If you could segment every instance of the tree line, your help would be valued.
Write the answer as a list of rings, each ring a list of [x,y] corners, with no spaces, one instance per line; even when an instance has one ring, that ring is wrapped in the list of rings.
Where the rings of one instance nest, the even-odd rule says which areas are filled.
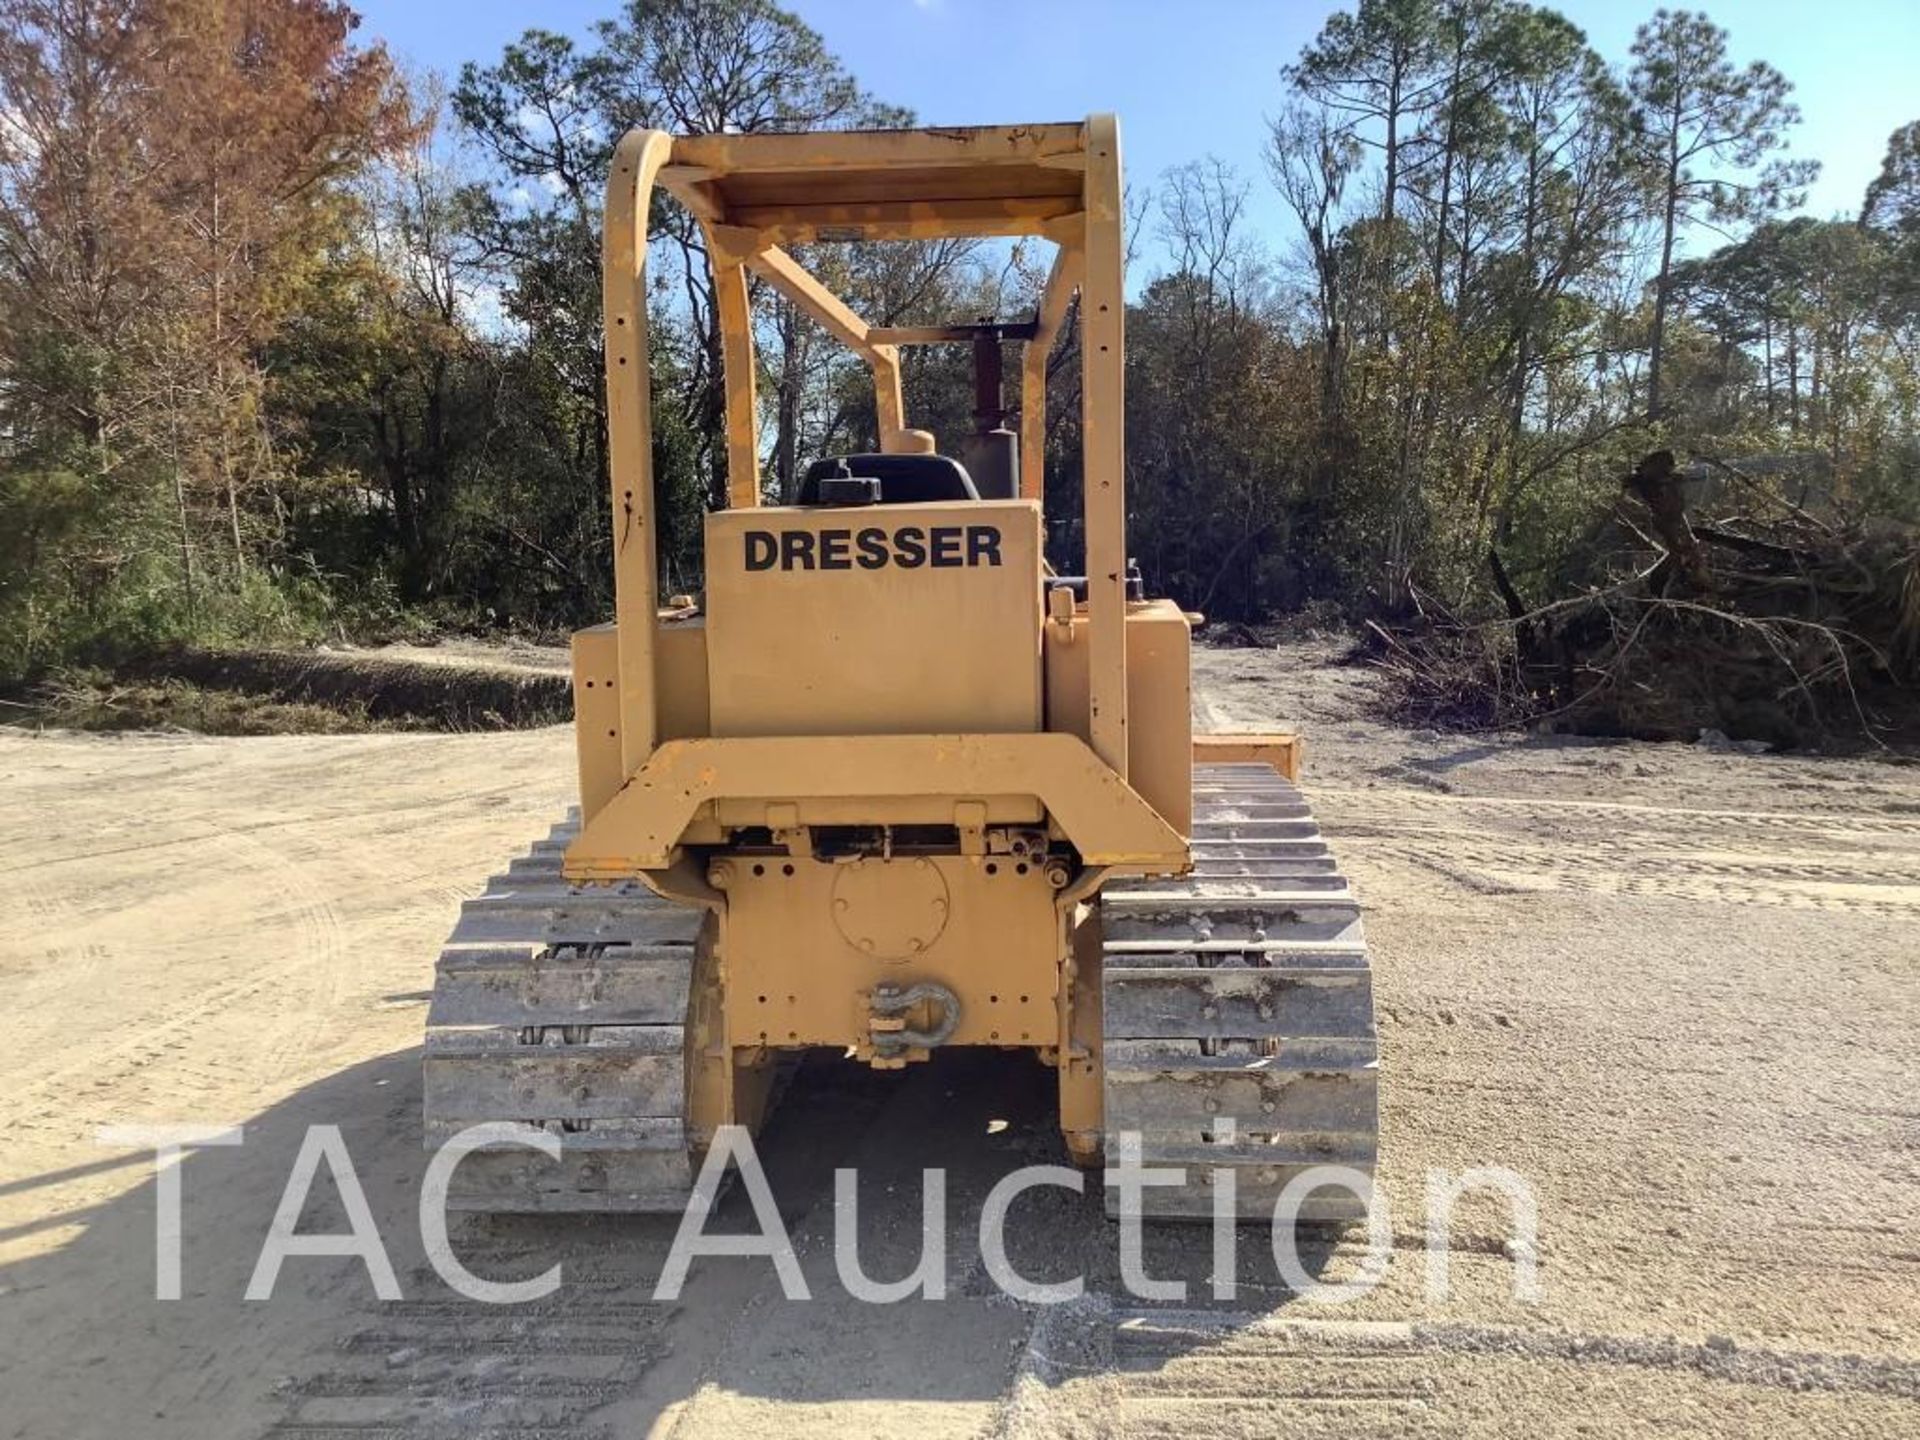
[[[611,145],[627,127],[740,132],[905,124],[914,117],[853,76],[803,21],[766,0],[632,0],[577,40],[536,29],[449,79],[404,74],[339,0],[0,0],[0,671],[17,675],[169,641],[357,636],[449,625],[553,630],[606,617],[610,574],[599,304],[599,200]],[[1369,614],[1437,598],[1465,612],[1498,604],[1497,586],[1545,599],[1598,576],[1619,544],[1620,477],[1654,448],[1740,460],[1799,503],[1895,525],[1920,519],[1920,121],[1897,132],[1855,216],[1796,215],[1815,162],[1792,155],[1792,87],[1771,65],[1735,62],[1727,33],[1695,12],[1656,11],[1624,57],[1602,57],[1563,15],[1510,0],[1360,0],[1275,71],[1261,176],[1208,157],[1129,184],[1134,292],[1127,319],[1130,537],[1151,585],[1215,616],[1256,619],[1318,599]],[[662,196],[653,220],[652,374],[664,585],[689,592],[700,582],[699,515],[725,495],[721,344],[699,227]],[[877,325],[1028,312],[1051,258],[1029,243],[902,243],[809,247],[804,261]],[[789,500],[809,458],[873,446],[876,418],[862,367],[778,295],[756,293],[765,496]],[[1074,564],[1078,448],[1073,327],[1055,355],[1046,456],[1056,563]],[[952,443],[968,426],[967,357],[934,347],[906,355],[909,415]],[[1262,234],[1255,187],[1271,187],[1294,224]]]

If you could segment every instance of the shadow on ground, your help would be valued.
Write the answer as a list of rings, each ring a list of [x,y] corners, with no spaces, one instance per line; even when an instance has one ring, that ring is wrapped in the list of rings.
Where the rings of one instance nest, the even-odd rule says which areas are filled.
[[[980,1208],[994,1182],[1025,1164],[1063,1165],[1049,1072],[1023,1056],[955,1051],[904,1072],[876,1073],[837,1060],[803,1066],[758,1146],[812,1298],[787,1299],[764,1257],[700,1258],[678,1300],[654,1298],[678,1217],[455,1217],[454,1248],[474,1272],[494,1281],[527,1278],[559,1263],[564,1282],[548,1300],[496,1307],[461,1298],[425,1262],[419,1234],[418,1051],[405,1051],[348,1068],[243,1121],[244,1146],[193,1151],[183,1162],[183,1299],[154,1299],[156,1188],[151,1175],[111,1200],[53,1221],[76,1230],[50,1250],[0,1268],[8,1392],[20,1397],[0,1436],[214,1436],[644,1434],[665,1417],[678,1433],[809,1433],[794,1414],[845,1432],[974,1433],[992,1421],[1022,1365],[1036,1309],[1002,1294],[981,1259]],[[313,1125],[339,1125],[403,1296],[379,1301],[360,1260],[336,1255],[287,1258],[269,1300],[242,1298],[302,1140]],[[1030,1282],[1084,1278],[1088,1293],[1122,1295],[1115,1229],[1101,1216],[1101,1182],[1091,1175],[1083,1193],[1039,1187],[1018,1201],[1007,1229],[1009,1262]],[[922,1256],[924,1169],[945,1170],[945,1207],[930,1229],[945,1240],[946,1298],[874,1305],[852,1299],[835,1266],[835,1169],[857,1170],[859,1266],[878,1283],[908,1275]],[[1212,1240],[1205,1228],[1148,1231],[1148,1272],[1192,1277],[1186,1305],[1207,1305]],[[1243,1231],[1236,1310],[1269,1308],[1287,1299],[1260,1231]],[[338,1189],[322,1171],[301,1220],[301,1233],[345,1233],[349,1227]],[[146,1157],[104,1153],[100,1162],[16,1183],[16,1192],[147,1162]],[[736,1184],[715,1216],[714,1231],[753,1231],[752,1207]],[[1308,1270],[1324,1266],[1335,1241],[1326,1236],[1307,1243]],[[805,1405],[776,1419],[765,1406]]]

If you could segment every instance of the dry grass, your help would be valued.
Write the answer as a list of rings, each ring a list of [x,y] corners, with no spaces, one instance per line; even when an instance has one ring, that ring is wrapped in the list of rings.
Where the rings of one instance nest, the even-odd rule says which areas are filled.
[[[571,690],[568,676],[474,665],[469,667],[313,652],[182,650],[167,651],[122,667],[117,673],[95,670],[65,671],[6,701],[3,714],[17,724],[97,731],[180,730],[219,735],[346,733],[380,730],[472,731],[527,728],[567,722],[571,717]]]

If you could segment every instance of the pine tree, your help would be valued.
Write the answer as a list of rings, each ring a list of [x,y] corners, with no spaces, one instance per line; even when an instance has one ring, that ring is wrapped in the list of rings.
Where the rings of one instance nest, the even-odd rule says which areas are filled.
[[[1701,13],[1661,9],[1637,31],[1629,80],[1641,156],[1647,168],[1661,240],[1650,342],[1646,412],[1655,421],[1664,414],[1663,363],[1676,240],[1682,229],[1703,218],[1722,223],[1755,218],[1796,203],[1817,171],[1816,162],[1767,159],[1786,145],[1786,131],[1801,118],[1785,76],[1761,60],[1738,69],[1727,56],[1728,33]]]

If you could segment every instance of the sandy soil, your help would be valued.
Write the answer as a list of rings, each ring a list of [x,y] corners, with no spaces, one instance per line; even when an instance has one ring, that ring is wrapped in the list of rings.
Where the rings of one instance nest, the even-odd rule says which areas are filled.
[[[560,1295],[526,1308],[487,1308],[456,1299],[423,1263],[417,1225],[418,1038],[435,947],[459,901],[568,802],[569,732],[218,739],[0,735],[0,973],[8,992],[0,1085],[0,1436],[950,1435],[1915,1434],[1920,1423],[1920,770],[1875,763],[1409,734],[1359,718],[1364,677],[1299,644],[1280,652],[1201,651],[1198,711],[1212,728],[1297,726],[1310,737],[1308,785],[1369,909],[1383,1030],[1384,1163],[1394,1261],[1370,1296],[1336,1308],[1294,1297],[1249,1238],[1236,1296],[1149,1307],[1124,1295],[1098,1193],[1035,1192],[1017,1213],[1013,1258],[1037,1279],[1089,1276],[1084,1299],[1041,1311],[1004,1299],[986,1279],[974,1232],[982,1195],[1013,1166],[1059,1159],[1043,1072],[1017,1061],[956,1055],[895,1077],[825,1066],[802,1074],[763,1140],[768,1171],[816,1299],[785,1301],[764,1260],[702,1260],[677,1303],[650,1300],[673,1226],[654,1219],[467,1222],[455,1235],[470,1265],[498,1279],[565,1265]],[[241,1299],[300,1139],[310,1124],[340,1125],[405,1293],[382,1304],[353,1259],[289,1259],[271,1301]],[[862,1262],[878,1278],[904,1274],[919,1251],[920,1170],[948,1166],[948,1299],[877,1308],[848,1301],[834,1274],[833,1168],[860,1169]],[[1522,1304],[1503,1212],[1464,1201],[1450,1242],[1451,1294],[1430,1298],[1423,1235],[1429,1170],[1505,1165],[1527,1178],[1540,1199],[1541,1299]],[[185,1299],[153,1300],[156,1195],[148,1156],[95,1142],[98,1126],[153,1122],[244,1125],[245,1144],[185,1160]],[[1153,1273],[1205,1275],[1209,1237],[1178,1230],[1149,1244]],[[1359,1241],[1321,1240],[1311,1259],[1333,1281],[1355,1273]],[[302,1228],[341,1230],[344,1211],[323,1178]]]

